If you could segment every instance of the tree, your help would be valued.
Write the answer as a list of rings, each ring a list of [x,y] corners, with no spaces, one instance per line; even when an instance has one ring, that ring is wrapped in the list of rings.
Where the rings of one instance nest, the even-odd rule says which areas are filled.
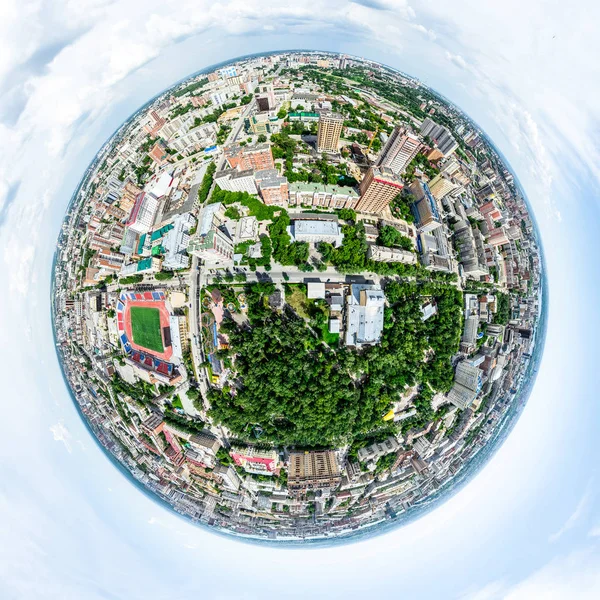
[[[198,191],[198,200],[201,205],[208,199],[208,195],[212,186],[213,182],[213,177],[216,170],[216,164],[213,162],[211,162],[206,171],[202,180],[202,182]]]
[[[242,217],[239,211],[236,207],[232,206],[231,206],[226,209],[225,214],[224,212],[225,217],[229,218],[233,220],[238,220]]]
[[[400,426],[406,430],[424,426],[435,417],[430,401],[436,391],[447,392],[452,385],[454,374],[450,358],[458,351],[462,327],[462,293],[451,285],[431,282],[421,283],[394,280],[386,286],[385,292],[390,304],[385,316],[385,328],[379,345],[365,348],[360,352],[344,347],[333,349],[321,342],[322,328],[327,323],[327,313],[319,303],[307,301],[306,312],[310,326],[288,306],[283,312],[271,311],[265,299],[274,289],[273,283],[247,286],[249,327],[241,327],[231,319],[224,322],[234,360],[235,393],[215,388],[209,391],[210,415],[243,439],[251,439],[256,426],[262,429],[262,439],[279,444],[314,446],[342,444],[380,435],[382,439],[397,432],[399,426],[381,421],[392,402],[410,386],[419,384],[419,393],[414,403],[417,413]],[[424,322],[421,318],[422,296],[434,297],[439,313]],[[379,470],[387,469],[392,458],[383,461]]]
[[[287,111],[283,107],[278,111],[277,116],[277,118],[281,120],[285,118],[287,115]]]
[[[351,209],[343,208],[338,211],[338,215],[340,219],[347,221],[355,222],[356,220],[356,213],[355,211]]]
[[[155,274],[155,279],[159,281],[172,279],[174,276],[174,272],[172,271],[162,271],[160,272]]]
[[[267,138],[265,134],[259,134],[259,135],[257,139],[258,144],[259,143],[263,143],[267,141]]]
[[[401,234],[398,230],[391,226],[386,225],[381,228],[378,243],[383,246],[388,247],[399,247],[405,250],[411,251],[415,248],[411,239]]]

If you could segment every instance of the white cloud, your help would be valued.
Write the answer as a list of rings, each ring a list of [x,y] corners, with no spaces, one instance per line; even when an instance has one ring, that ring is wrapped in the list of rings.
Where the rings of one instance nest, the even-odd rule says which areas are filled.
[[[454,54],[446,50],[446,58],[461,69],[465,70],[469,69],[467,63],[462,56],[458,54]]]
[[[51,432],[55,441],[62,442],[69,453],[73,452],[72,451],[71,442],[71,435],[66,427],[62,421],[57,423],[50,427]]]
[[[425,35],[432,41],[436,40],[437,36],[435,32],[431,29],[429,29],[424,26],[420,24],[415,23],[411,23],[410,27],[419,32]]]
[[[563,535],[575,527],[575,526],[586,513],[590,500],[590,492],[587,490],[578,503],[575,509],[562,526],[555,532],[549,536],[548,541],[551,543],[557,542]]]
[[[485,600],[532,600],[563,600],[567,598],[573,598],[579,600],[597,600],[600,587],[600,556],[597,551],[591,548],[587,548],[553,560],[543,567],[522,581],[511,587],[505,588],[499,585],[496,595],[484,596]]]
[[[0,512],[10,515],[9,532],[1,534],[0,580],[9,585],[7,597],[28,598],[172,597],[217,596],[223,589],[176,594],[194,572],[204,587],[213,574],[237,566],[240,580],[228,582],[239,598],[255,584],[267,597],[281,590],[279,579],[291,574],[294,554],[242,546],[207,533],[159,510],[122,477],[91,442],[84,453],[55,451],[53,440],[62,442],[70,452],[85,433],[57,374],[48,320],[48,270],[58,224],[71,189],[98,143],[122,118],[116,107],[130,98],[129,111],[146,100],[135,84],[157,91],[183,75],[181,64],[189,65],[189,72],[233,55],[276,47],[318,45],[379,58],[427,81],[463,106],[509,153],[539,210],[566,172],[598,174],[597,43],[594,6],[585,14],[574,7],[567,21],[551,7],[509,0],[471,11],[467,3],[419,3],[419,15],[405,2],[319,0],[309,4],[241,0],[217,3],[205,1],[53,2],[12,0],[4,3],[0,32],[0,213],[0,242],[2,253],[2,335],[12,343],[2,349],[3,369],[10,374],[9,393],[25,400],[10,416],[28,422],[27,444],[19,431],[5,430],[1,443],[11,452],[20,447],[20,461],[2,460],[7,490],[0,489]],[[570,297],[555,344],[561,365],[537,385],[548,386],[539,406],[530,405],[531,419],[493,462],[462,492],[428,517],[395,533],[354,546],[305,553],[302,559],[311,571],[312,594],[297,586],[294,595],[389,595],[399,589],[416,596],[451,597],[462,581],[479,581],[486,576],[493,582],[471,590],[471,600],[511,597],[544,598],[550,584],[567,597],[581,597],[599,585],[591,569],[598,566],[594,553],[574,555],[582,560],[560,559],[514,585],[512,571],[530,572],[545,561],[518,552],[535,534],[543,546],[558,521],[557,511],[539,511],[566,474],[588,466],[571,444],[558,443],[566,434],[560,417],[584,408],[579,394],[584,368],[574,350],[564,357],[560,344],[576,349],[575,314],[585,314],[593,331],[593,311],[576,311]],[[557,402],[550,385],[560,388],[562,371],[572,374],[568,413],[562,397]],[[594,297],[571,268],[560,282],[583,297]],[[575,194],[554,199],[548,214],[580,208]],[[568,465],[559,470],[557,449],[548,448],[551,477],[538,465],[549,444],[546,431]],[[331,587],[331,574],[341,563],[359,575]],[[570,537],[562,532],[545,552],[560,554]],[[421,572],[430,560],[438,575],[425,581]],[[580,36],[590,47],[573,60]],[[48,379],[52,379],[57,401],[47,402]],[[598,526],[586,530],[586,543],[597,540]],[[552,27],[560,27],[558,50],[553,51]],[[189,562],[173,549],[186,545]],[[553,296],[553,307],[564,307]],[[159,573],[147,566],[159,563]]]

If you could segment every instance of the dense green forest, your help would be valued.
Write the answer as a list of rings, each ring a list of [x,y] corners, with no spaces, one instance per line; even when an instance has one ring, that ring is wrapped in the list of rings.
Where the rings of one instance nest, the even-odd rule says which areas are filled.
[[[436,283],[412,283],[393,281],[385,289],[390,305],[386,312],[382,344],[359,351],[343,347],[335,350],[320,341],[320,336],[288,306],[282,313],[268,309],[267,297],[275,289],[270,285],[247,286],[250,326],[240,327],[233,321],[225,321],[222,328],[230,338],[230,353],[235,356],[236,379],[231,388],[210,389],[211,418],[223,424],[242,439],[260,438],[274,443],[312,447],[348,443],[356,437],[389,425],[381,421],[392,402],[400,397],[407,385],[424,384],[417,403],[418,412],[402,428],[422,426],[435,417],[429,403],[434,391],[448,391],[453,383],[453,370],[449,359],[457,351],[460,340],[462,293],[453,286]],[[438,304],[438,314],[424,322],[420,319],[423,296],[432,297]]]

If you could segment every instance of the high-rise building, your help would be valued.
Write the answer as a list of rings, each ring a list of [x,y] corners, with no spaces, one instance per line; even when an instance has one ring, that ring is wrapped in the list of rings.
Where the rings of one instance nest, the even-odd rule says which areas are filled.
[[[339,466],[334,451],[328,450],[327,451],[295,452],[290,453],[289,459],[288,480],[288,489],[292,492],[299,493],[311,489],[334,488],[339,484],[341,477]]]
[[[199,218],[197,233],[194,237],[190,239],[188,247],[188,253],[196,256],[208,262],[215,263],[228,263],[233,259],[234,247],[233,241],[223,225],[224,221],[224,209],[221,203],[210,204],[203,208]]]
[[[458,143],[451,134],[447,128],[441,127],[440,131],[437,134],[435,141],[439,151],[446,157],[453,153],[458,147]]]
[[[320,113],[318,125],[317,144],[317,152],[337,152],[339,140],[341,135],[344,119],[342,115],[338,113],[324,111]]]
[[[147,232],[153,226],[159,205],[159,201],[154,194],[142,192],[138,196],[130,215],[127,225],[129,229],[139,234]]]
[[[403,186],[400,180],[389,167],[375,167],[370,168],[360,184],[360,199],[355,210],[359,212],[363,212],[380,214],[389,204],[394,197],[402,190]]]
[[[403,127],[396,126],[389,138],[380,155],[376,165],[391,168],[394,173],[399,174],[403,172],[406,167],[416,155],[421,145],[420,140],[413,134],[407,131]]]
[[[254,172],[252,169],[242,170],[229,168],[222,170],[216,173],[214,178],[215,183],[223,190],[238,192],[246,192],[250,194],[257,194],[257,189],[254,177]]]
[[[128,215],[135,204],[137,198],[143,189],[135,185],[132,181],[128,180],[125,185],[122,191],[122,195],[119,201],[119,205],[122,210]]]
[[[263,112],[268,111],[274,109],[276,105],[276,101],[272,85],[260,85],[255,98],[259,111]]]
[[[288,182],[286,178],[279,175],[277,169],[265,169],[256,172],[254,175],[260,194],[265,204],[270,205],[282,205],[288,201]]]
[[[428,186],[424,181],[416,180],[409,186],[410,192],[414,195],[415,199],[413,206],[413,213],[416,219],[417,226],[420,233],[427,233],[433,231],[441,226],[441,220],[439,214],[437,202],[431,193]]]
[[[454,405],[463,410],[472,404],[482,388],[482,370],[466,361],[463,361],[458,364],[455,374],[455,382],[452,388],[448,394],[448,398]]]
[[[433,132],[438,128],[438,124],[428,117],[424,119],[421,125],[420,132],[423,137],[427,136],[432,137],[431,134]]]
[[[429,187],[432,194],[436,199],[440,201],[448,194],[460,187],[448,178],[441,175],[438,175],[432,182],[431,180]]]
[[[453,153],[458,148],[458,144],[448,129],[441,125],[437,124],[429,118],[426,118],[423,122],[421,126],[420,132],[422,136],[431,138],[431,139],[436,145],[438,150],[443,156],[447,156]]]

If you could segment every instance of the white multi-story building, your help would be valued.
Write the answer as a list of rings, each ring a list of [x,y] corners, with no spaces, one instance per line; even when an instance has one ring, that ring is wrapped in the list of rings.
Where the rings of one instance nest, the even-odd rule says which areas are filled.
[[[258,193],[253,169],[241,170],[235,169],[231,169],[225,169],[215,174],[214,179],[215,182],[221,189],[234,192],[246,192],[250,194],[256,194]]]
[[[345,341],[347,345],[359,347],[366,344],[373,344],[379,342],[383,330],[385,297],[380,285],[358,284],[350,285],[350,293],[347,297],[347,306],[346,310],[347,324]]]
[[[289,206],[309,206],[333,208],[347,208],[354,209],[358,202],[359,196],[353,188],[349,187],[343,187],[332,185],[326,185],[318,183],[306,183],[297,182],[289,184]]]
[[[188,253],[192,254],[210,263],[219,264],[221,263],[228,264],[233,260],[234,244],[230,236],[223,226],[224,220],[224,210],[221,203],[215,203],[204,207],[200,216],[197,235],[190,240],[188,247]]]
[[[416,155],[421,145],[419,138],[401,127],[396,126],[382,151],[377,163],[378,166],[389,167],[395,174],[401,174]]]
[[[337,219],[293,219],[291,224],[287,229],[289,234],[294,241],[313,243],[325,242],[330,243],[337,247],[341,245],[344,237]]]
[[[131,230],[139,234],[148,232],[153,227],[155,218],[159,207],[159,200],[154,194],[142,192],[138,195],[126,226]]]
[[[370,259],[381,262],[400,262],[408,264],[416,264],[417,260],[416,253],[398,248],[391,248],[369,244],[367,255]]]
[[[164,253],[163,268],[171,270],[185,269],[189,267],[189,257],[187,253],[187,249],[190,237],[189,232],[196,222],[191,213],[185,213],[176,217],[173,222],[173,228],[164,235],[161,243]]]

